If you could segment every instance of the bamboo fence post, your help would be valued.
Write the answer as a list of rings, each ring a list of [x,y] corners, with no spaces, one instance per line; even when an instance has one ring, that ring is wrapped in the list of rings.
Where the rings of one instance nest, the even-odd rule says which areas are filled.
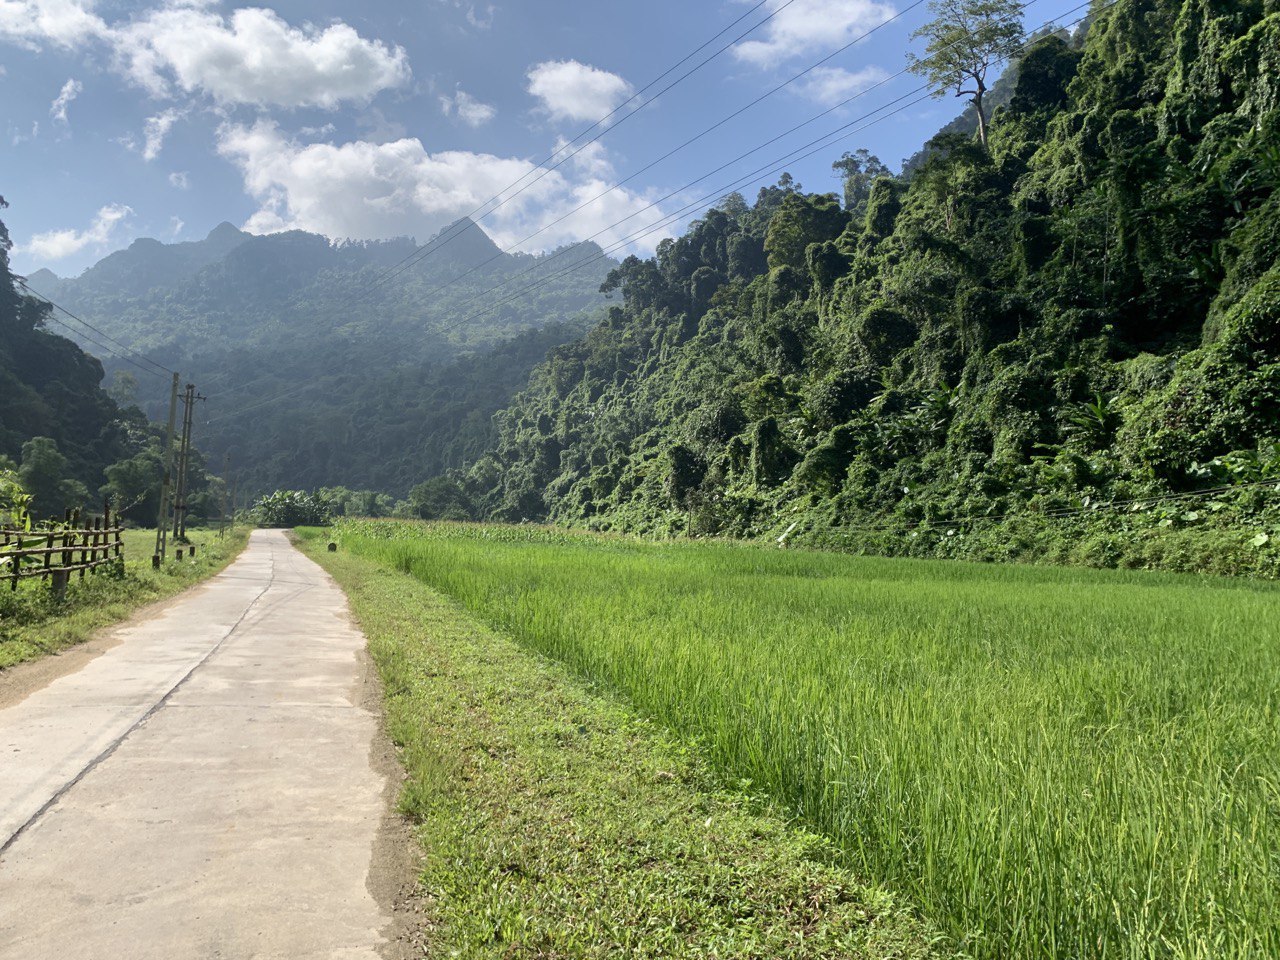
[[[14,534],[16,542],[16,547],[13,552],[11,560],[11,566],[12,578],[10,586],[12,591],[17,591],[20,575],[22,542],[20,533]],[[7,552],[10,542],[10,533],[6,530],[4,533],[4,542]]]

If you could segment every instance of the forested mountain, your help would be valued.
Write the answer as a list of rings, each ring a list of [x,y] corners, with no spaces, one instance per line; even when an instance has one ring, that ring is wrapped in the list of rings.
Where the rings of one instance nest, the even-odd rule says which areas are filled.
[[[580,244],[539,256],[503,253],[473,222],[463,219],[421,248],[411,240],[336,243],[301,231],[254,237],[224,223],[201,242],[166,245],[144,239],[108,257],[77,278],[65,280],[41,270],[29,278],[30,285],[131,347],[182,373],[208,397],[197,418],[195,437],[216,464],[228,453],[246,492],[329,484],[365,487],[402,495],[417,479],[472,460],[492,439],[491,414],[506,405],[550,347],[581,336],[604,300],[597,290],[613,265],[594,243]],[[160,418],[167,402],[167,384],[141,377],[138,399],[149,413]]]
[[[478,515],[668,533],[790,536],[799,541],[904,553],[991,557],[1042,557],[1222,569],[1248,567],[1280,529],[1274,486],[1255,485],[1280,473],[1280,4],[1275,0],[1121,0],[1100,10],[1080,50],[1054,36],[1037,42],[1021,61],[1012,98],[994,115],[987,147],[970,135],[942,135],[913,176],[852,184],[847,203],[832,194],[806,194],[789,181],[761,191],[752,207],[732,196],[647,260],[630,258],[610,274],[605,288],[622,298],[583,340],[558,348],[499,420],[498,443],[459,481]],[[1196,492],[1230,486],[1241,491],[1209,497]]]
[[[164,433],[135,406],[120,404],[102,389],[103,365],[73,342],[48,327],[53,314],[51,305],[26,294],[17,287],[9,265],[10,240],[6,226],[0,221],[0,481],[11,476],[33,497],[32,512],[38,517],[58,516],[67,508],[97,508],[107,497],[132,520],[155,522]],[[212,494],[221,494],[203,468],[197,451],[191,473],[191,513],[198,518],[210,511]],[[0,516],[10,507],[2,495],[8,486],[0,482]]]

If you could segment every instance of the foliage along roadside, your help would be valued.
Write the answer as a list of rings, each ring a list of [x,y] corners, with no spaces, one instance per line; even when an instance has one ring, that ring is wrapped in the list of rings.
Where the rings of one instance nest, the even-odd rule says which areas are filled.
[[[408,773],[400,808],[417,822],[426,856],[421,877],[428,953],[494,959],[513,956],[787,958],[922,958],[949,955],[930,931],[890,894],[831,864],[830,844],[783,819],[779,810],[738,790],[726,790],[701,758],[604,692],[584,686],[561,667],[519,647],[419,581],[368,559],[323,551],[324,531],[301,530],[304,546],[346,590],[384,682],[389,731]]]
[[[786,176],[751,204],[731,195],[647,260],[628,258],[604,285],[624,300],[584,339],[554,351],[499,420],[494,448],[453,483],[478,518],[542,521],[662,535],[776,537],[858,551],[1277,575],[1280,496],[1264,487],[1200,496],[1203,491],[1280,477],[1280,154],[1280,11],[1272,0],[1121,0],[1098,13],[1081,45],[1047,36],[1020,59],[1014,95],[992,118],[987,145],[961,134],[941,137],[911,176],[856,180],[845,198],[804,192]]]
[[[23,580],[17,592],[0,583],[0,670],[66,649],[87,640],[95,631],[127,618],[142,606],[168,597],[221,571],[237,556],[247,542],[248,528],[232,527],[221,539],[214,530],[188,529],[188,538],[197,546],[195,559],[169,560],[158,571],[151,568],[155,531],[143,529],[126,530],[124,536],[126,562],[123,576],[103,572],[71,581],[65,602],[56,601],[46,585],[37,580]]]

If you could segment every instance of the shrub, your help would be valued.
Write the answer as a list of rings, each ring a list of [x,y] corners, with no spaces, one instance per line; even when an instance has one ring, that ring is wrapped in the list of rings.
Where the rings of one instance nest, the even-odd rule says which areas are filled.
[[[255,523],[260,527],[322,526],[330,523],[331,515],[328,505],[313,494],[305,491],[278,490],[259,500],[254,506]]]

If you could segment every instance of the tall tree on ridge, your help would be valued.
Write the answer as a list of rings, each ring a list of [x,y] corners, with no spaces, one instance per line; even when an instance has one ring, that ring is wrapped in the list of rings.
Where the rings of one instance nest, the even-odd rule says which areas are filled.
[[[987,118],[984,101],[988,89],[986,76],[997,62],[1015,57],[1023,41],[1022,0],[931,0],[930,8],[935,18],[914,31],[911,38],[928,37],[925,58],[909,55],[910,69],[936,87],[935,96],[940,97],[953,88],[957,97],[969,97],[977,112],[979,139],[985,149],[987,145]]]

